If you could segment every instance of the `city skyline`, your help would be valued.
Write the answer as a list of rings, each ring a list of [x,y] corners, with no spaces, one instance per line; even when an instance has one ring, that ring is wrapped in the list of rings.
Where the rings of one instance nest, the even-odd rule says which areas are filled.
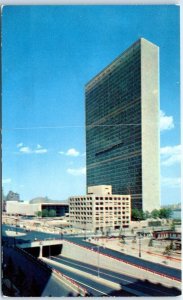
[[[3,99],[3,187],[5,195],[9,190],[20,193],[21,199],[28,200],[37,196],[47,196],[52,199],[63,200],[75,194],[84,194],[86,187],[84,96],[84,87],[87,82],[140,37],[146,38],[160,47],[160,100],[161,150],[161,205],[180,202],[180,117],[179,70],[180,64],[179,41],[179,7],[173,6],[130,6],[117,7],[113,6],[91,6],[27,7],[3,7],[2,21],[3,25],[2,35]],[[153,27],[150,23],[150,16],[154,20]],[[129,22],[133,16],[134,23]],[[171,36],[175,37],[172,43]]]

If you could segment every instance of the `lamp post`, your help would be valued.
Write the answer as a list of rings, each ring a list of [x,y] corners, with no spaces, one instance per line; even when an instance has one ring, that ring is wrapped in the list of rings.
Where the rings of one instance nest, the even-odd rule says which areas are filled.
[[[139,233],[139,258],[141,258],[141,238]]]
[[[16,224],[16,236],[17,234],[17,223],[18,219],[17,216],[15,220]]]
[[[84,222],[85,227],[84,232],[84,239],[85,241],[87,236],[86,233],[86,219]]]
[[[93,251],[93,248],[97,248],[97,276],[100,277],[100,247],[103,247],[99,245],[92,247],[92,249]]]

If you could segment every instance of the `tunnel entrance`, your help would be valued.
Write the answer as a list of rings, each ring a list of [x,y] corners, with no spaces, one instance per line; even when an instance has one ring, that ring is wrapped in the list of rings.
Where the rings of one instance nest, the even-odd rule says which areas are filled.
[[[53,245],[43,246],[43,250],[42,255],[43,257],[56,256],[60,254],[61,254],[62,250],[62,246],[64,245],[60,244],[58,245]]]
[[[61,254],[63,245],[61,244],[57,244],[59,245],[52,245],[42,246],[42,255],[43,257],[56,256]],[[24,250],[29,253],[33,256],[37,258],[40,256],[41,256],[41,247],[39,246],[40,247],[35,247],[25,248]]]

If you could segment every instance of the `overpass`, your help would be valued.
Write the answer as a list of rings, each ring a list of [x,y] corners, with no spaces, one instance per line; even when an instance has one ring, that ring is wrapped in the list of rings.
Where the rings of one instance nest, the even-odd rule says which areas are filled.
[[[148,261],[140,260],[134,257],[131,261],[126,258],[120,254],[119,257],[115,251],[108,251],[109,249],[104,249],[100,246],[100,252],[97,246],[84,242],[80,244],[69,240],[63,239],[49,239],[47,240],[39,240],[33,241],[29,243],[24,243],[18,246],[27,250],[27,252],[36,257],[42,258],[43,257],[48,257],[61,255],[68,258],[77,260],[81,262],[89,263],[94,266],[98,266],[98,261],[100,258],[100,265],[107,270],[113,270],[119,273],[128,275],[134,277],[134,273],[136,278],[147,279],[147,278],[152,282],[160,282],[166,285],[166,284],[171,285],[175,287],[179,287],[181,280],[180,270],[178,270],[167,267],[158,266],[158,264],[153,264],[149,265]]]
[[[55,239],[53,240],[38,240],[26,243],[20,244],[18,246],[19,248],[26,249],[27,252],[36,257],[42,258],[40,257],[46,257],[60,255],[62,251],[63,245],[63,240]]]

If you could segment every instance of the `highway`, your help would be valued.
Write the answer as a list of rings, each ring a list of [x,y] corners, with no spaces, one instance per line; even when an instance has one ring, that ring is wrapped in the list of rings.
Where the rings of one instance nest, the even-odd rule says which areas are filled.
[[[139,258],[122,253],[119,252],[111,249],[105,248],[100,247],[100,253],[110,255],[116,258],[121,259],[127,262],[140,266],[155,272],[170,276],[171,278],[171,276],[179,280],[181,280],[181,270],[173,268],[167,267],[169,266],[164,266],[160,264],[151,262],[146,260],[143,260],[143,258]],[[64,235],[64,238],[82,246],[90,248],[90,250],[92,247],[94,251],[99,251],[95,248],[93,248],[93,247],[97,245],[84,241],[82,238],[78,237],[65,237]]]
[[[163,274],[167,276],[173,277],[178,280],[181,280],[181,270],[176,269],[165,266],[158,264],[152,262],[128,255],[119,252],[114,250],[100,247],[100,253],[110,255],[115,258],[124,260],[125,261],[145,268],[155,272]],[[59,239],[62,237],[58,234],[56,234],[40,232],[36,231],[26,232],[26,230],[21,228],[17,228],[17,231],[26,233],[26,235],[24,236],[13,238],[8,238],[8,242],[11,243],[20,243],[25,241],[30,242],[36,239],[39,240],[43,240],[53,238]],[[81,246],[86,247],[92,249],[93,247],[93,251],[97,251],[97,248],[94,248],[95,245],[83,240],[83,237],[79,237],[70,235],[64,235],[63,237],[64,239],[75,243]],[[5,238],[6,237],[5,230],[14,230],[15,232],[15,227],[9,226],[3,224],[2,229],[2,234]]]
[[[108,296],[109,294],[113,292],[113,288],[108,287],[105,285],[101,283],[91,279],[86,276],[81,275],[76,273],[74,270],[72,271],[66,269],[61,266],[55,266],[55,264],[51,261],[53,260],[49,260],[49,265],[53,267],[57,270],[73,279],[76,282],[82,286],[88,291],[89,295],[97,297],[98,296]]]
[[[97,278],[109,280],[111,282],[117,283],[121,285],[122,289],[128,292],[133,292],[139,296],[149,295],[150,296],[173,296],[181,294],[178,290],[170,288],[160,285],[154,284],[146,280],[138,280],[135,278],[117,273],[109,270],[104,269],[100,267],[99,268],[91,265],[73,260],[65,257],[59,256],[53,257],[52,255],[50,262],[51,264],[51,260],[61,264],[60,269],[62,273],[67,272],[64,268],[64,266],[68,266],[73,268],[73,272],[65,275],[72,276],[73,280],[78,280],[83,283],[87,285],[91,284],[93,288],[92,282],[88,282],[87,274],[93,275],[97,277]],[[101,292],[106,293],[111,291],[106,289],[108,287],[101,285],[96,288]],[[85,276],[81,278],[78,277],[77,270],[81,271],[86,272]],[[96,287],[96,282],[95,282],[93,287]],[[54,266],[56,268],[60,268]],[[94,293],[95,295],[96,291]]]

